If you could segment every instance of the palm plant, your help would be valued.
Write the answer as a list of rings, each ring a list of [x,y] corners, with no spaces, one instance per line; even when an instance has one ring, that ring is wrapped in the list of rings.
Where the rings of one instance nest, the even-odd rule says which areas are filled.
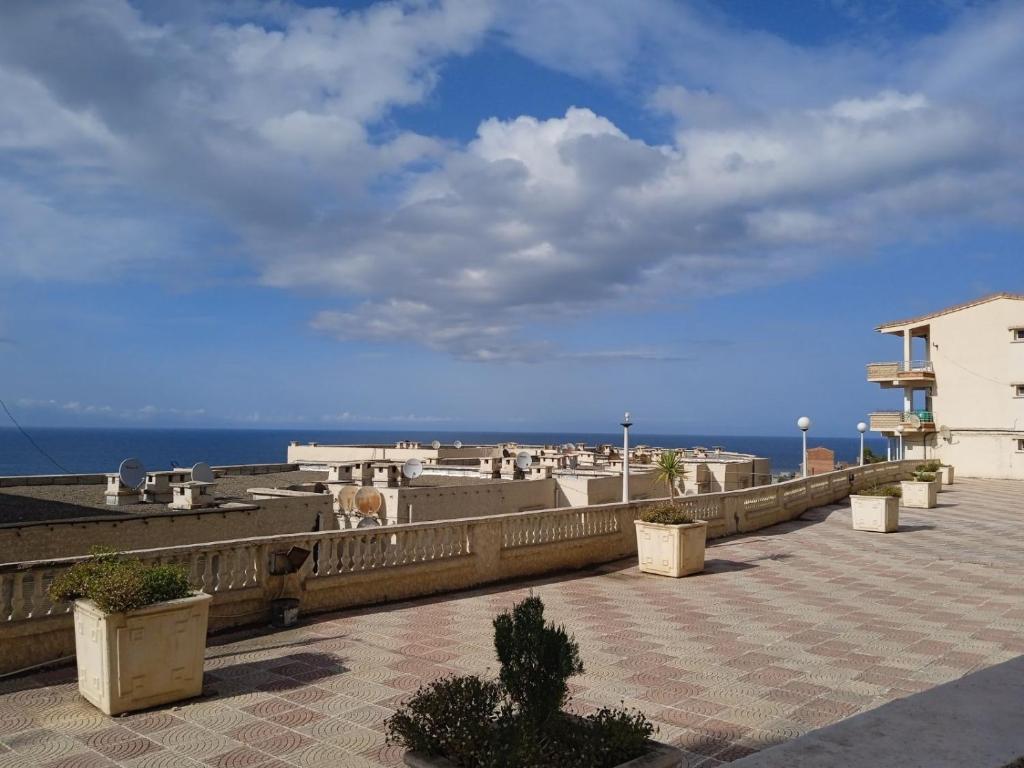
[[[674,500],[675,483],[683,478],[683,465],[675,451],[669,451],[661,454],[655,466],[658,480],[667,483],[670,502]]]

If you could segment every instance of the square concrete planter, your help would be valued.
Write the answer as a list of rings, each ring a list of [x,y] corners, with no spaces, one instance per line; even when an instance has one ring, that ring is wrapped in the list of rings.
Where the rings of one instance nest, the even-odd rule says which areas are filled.
[[[915,481],[901,481],[902,497],[902,503],[904,507],[921,508],[933,508],[937,506],[938,482],[934,481],[929,482]]]
[[[670,525],[651,523],[635,520],[639,565],[641,572],[668,576],[677,578],[702,571],[704,564],[707,524],[704,520],[688,524]]]
[[[211,596],[197,592],[191,597],[149,605],[127,613],[106,613],[90,600],[78,599],[74,605],[74,617],[79,690],[83,697],[108,715],[143,709],[201,695],[202,690],[204,653]]]
[[[677,748],[651,741],[651,751],[647,754],[630,761],[620,764],[615,768],[683,768],[683,753]],[[407,752],[404,757],[404,764],[410,768],[455,768],[454,764],[444,758],[428,756],[413,752]]]
[[[851,495],[852,523],[853,530],[881,532],[885,533],[897,531],[898,526],[899,504],[899,498],[888,496],[871,496]]]
[[[940,476],[944,485],[952,485],[954,482],[954,467],[951,465],[941,465],[938,475]]]

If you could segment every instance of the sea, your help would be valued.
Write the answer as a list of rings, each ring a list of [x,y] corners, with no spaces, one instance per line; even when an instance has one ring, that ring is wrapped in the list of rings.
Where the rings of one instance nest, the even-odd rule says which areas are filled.
[[[347,444],[363,443],[392,444],[399,440],[417,440],[428,445],[434,438],[449,444],[459,439],[466,445],[513,441],[524,444],[621,443],[622,433],[559,432],[415,431],[375,431],[296,429],[163,429],[137,428],[28,428],[25,435],[13,428],[0,428],[0,475],[113,472],[124,458],[135,457],[150,469],[167,469],[177,466],[190,466],[200,461],[213,465],[284,462],[289,441]],[[770,458],[773,474],[796,472],[801,462],[801,436],[682,435],[630,433],[631,444],[670,447],[721,446],[728,450],[749,453]],[[837,461],[856,463],[860,437],[810,437],[808,446],[824,446],[835,451]],[[876,453],[885,454],[885,441],[868,438],[865,443]]]

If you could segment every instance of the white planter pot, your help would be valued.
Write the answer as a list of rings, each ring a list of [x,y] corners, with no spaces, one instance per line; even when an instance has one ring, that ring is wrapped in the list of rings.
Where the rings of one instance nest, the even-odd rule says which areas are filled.
[[[197,593],[190,597],[151,605],[125,613],[106,613],[90,600],[76,600],[74,608],[74,616],[79,687],[81,695],[108,715],[142,709],[200,695],[202,691],[204,653],[211,595]]]
[[[616,768],[683,768],[683,753],[677,748],[652,741],[652,747],[649,753],[628,762],[619,764]],[[407,752],[403,758],[405,765],[411,768],[454,768],[454,764],[444,758],[427,756],[414,752]]]
[[[639,565],[642,572],[675,577],[679,577],[703,571],[705,551],[707,524],[704,520],[689,524],[666,525],[635,520]]]
[[[899,499],[895,497],[851,495],[852,525],[854,530],[870,531],[887,533],[896,531],[898,527]]]
[[[938,490],[936,482],[902,481],[901,485],[903,506],[915,508],[933,508],[937,506],[937,494]]]
[[[941,465],[939,474],[944,485],[952,485],[954,482],[954,467],[951,465]]]

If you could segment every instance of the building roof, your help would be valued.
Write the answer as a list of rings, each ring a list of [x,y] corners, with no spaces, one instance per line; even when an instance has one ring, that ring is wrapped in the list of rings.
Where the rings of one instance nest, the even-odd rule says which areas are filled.
[[[924,315],[885,323],[876,327],[876,331],[885,332],[889,329],[923,322],[937,317],[973,307],[999,299],[1010,299],[1024,301],[1024,294],[1018,294],[1006,292],[999,292],[986,295],[970,301],[955,305]]]

